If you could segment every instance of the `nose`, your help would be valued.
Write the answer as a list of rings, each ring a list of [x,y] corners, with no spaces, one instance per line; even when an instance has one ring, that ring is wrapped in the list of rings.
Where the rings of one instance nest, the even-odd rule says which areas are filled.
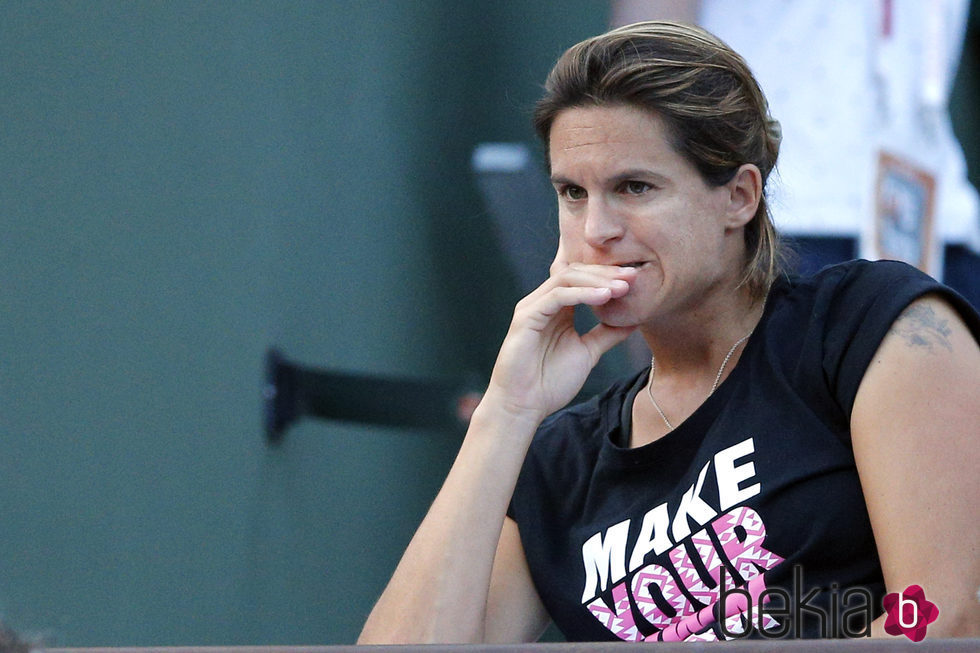
[[[584,238],[589,245],[596,248],[601,248],[622,237],[625,231],[624,222],[614,209],[605,202],[592,200],[587,206],[584,224]]]

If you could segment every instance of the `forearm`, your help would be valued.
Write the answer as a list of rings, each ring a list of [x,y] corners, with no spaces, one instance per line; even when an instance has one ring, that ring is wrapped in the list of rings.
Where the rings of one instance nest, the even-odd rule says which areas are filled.
[[[487,399],[477,409],[456,460],[444,484],[402,558],[392,578],[365,625],[358,642],[362,644],[461,642],[481,642],[484,637],[487,597],[494,556],[506,511],[529,442],[540,420],[535,416],[514,416]]]
[[[567,404],[581,388],[589,372],[604,353],[627,337],[633,328],[617,328],[600,324],[581,336],[574,329],[574,306],[580,304],[599,305],[626,294],[637,273],[633,268],[565,263],[556,258],[550,278],[517,304],[511,326],[499,352],[485,397],[475,412],[459,454],[445,482],[364,627],[358,643],[435,643],[480,642],[485,639],[487,606],[495,557],[508,505],[532,436],[545,416]],[[539,602],[528,577],[518,584],[528,591],[510,589],[502,600],[524,600],[529,606]],[[527,629],[518,624],[508,632],[527,634]],[[524,556],[512,546],[507,555]]]

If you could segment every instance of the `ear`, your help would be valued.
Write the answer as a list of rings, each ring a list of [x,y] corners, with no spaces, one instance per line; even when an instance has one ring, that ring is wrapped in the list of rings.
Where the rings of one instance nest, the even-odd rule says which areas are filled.
[[[736,172],[732,179],[726,184],[729,192],[728,201],[728,208],[725,227],[729,229],[735,229],[743,227],[752,220],[755,215],[762,197],[762,181],[760,169],[753,164],[743,164]]]

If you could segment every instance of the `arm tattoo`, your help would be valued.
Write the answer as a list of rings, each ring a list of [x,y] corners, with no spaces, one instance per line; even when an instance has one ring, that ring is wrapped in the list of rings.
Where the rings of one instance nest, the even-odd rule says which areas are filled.
[[[921,303],[909,306],[892,325],[890,332],[902,338],[910,348],[923,348],[931,352],[937,347],[941,347],[949,351],[953,351],[949,338],[952,332],[947,321],[938,317],[932,307]]]

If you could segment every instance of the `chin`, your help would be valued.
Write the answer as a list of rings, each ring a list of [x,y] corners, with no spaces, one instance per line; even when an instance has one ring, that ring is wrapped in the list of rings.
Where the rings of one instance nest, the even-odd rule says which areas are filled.
[[[593,312],[598,321],[608,326],[617,327],[629,327],[637,325],[641,322],[626,301],[618,300],[612,300],[605,305],[592,307]]]

